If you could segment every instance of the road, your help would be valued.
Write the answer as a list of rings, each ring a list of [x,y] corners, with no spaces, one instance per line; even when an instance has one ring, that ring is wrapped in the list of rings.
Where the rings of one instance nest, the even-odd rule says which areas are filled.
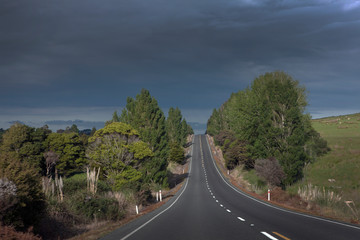
[[[252,198],[234,188],[222,178],[213,161],[205,135],[196,135],[194,141],[192,152],[192,158],[189,171],[189,176],[182,189],[169,201],[160,208],[116,230],[103,238],[104,240],[123,239],[194,239],[198,240],[205,239],[280,239],[342,239],[351,240],[360,239],[360,230],[357,226],[297,213],[269,205],[269,204]]]

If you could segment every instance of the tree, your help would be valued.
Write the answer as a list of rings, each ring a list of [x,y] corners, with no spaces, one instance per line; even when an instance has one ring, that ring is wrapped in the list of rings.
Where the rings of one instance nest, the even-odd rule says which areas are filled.
[[[52,132],[45,126],[41,128],[32,128],[23,124],[15,123],[8,130],[3,136],[3,142],[0,148],[1,152],[12,154],[15,158],[19,160],[28,162],[37,168],[39,172],[44,173],[46,171],[45,162],[43,155],[45,148],[43,144],[48,135]]]
[[[17,155],[6,153],[0,153],[0,178],[3,181],[12,181],[10,182],[16,186],[16,203],[5,211],[5,212],[2,216],[2,222],[7,225],[15,226],[19,230],[25,230],[30,226],[36,226],[43,212],[44,206],[44,197],[40,183],[40,176],[37,169],[33,165],[26,161],[22,161],[15,156]]]
[[[51,177],[52,175],[52,173],[56,165],[59,160],[59,155],[55,153],[56,152],[50,150],[50,151],[44,153],[44,155],[46,163],[46,176]]]
[[[142,89],[140,94],[137,95],[135,99],[128,97],[126,106],[121,114],[120,121],[128,124],[138,131],[143,141],[149,143],[151,148],[154,153],[154,156],[151,161],[146,162],[147,174],[146,172],[145,181],[159,183],[167,186],[167,173],[166,171],[168,155],[168,136],[166,130],[165,117],[155,98],[151,96],[148,90]]]
[[[172,143],[177,143],[180,145],[185,145],[186,143],[187,137],[189,134],[193,134],[193,131],[190,125],[188,125],[186,121],[182,116],[181,112],[179,108],[175,108],[175,109],[171,107],[169,110],[168,114],[168,118],[166,120],[166,131],[168,135],[169,142]]]
[[[82,171],[84,167],[87,162],[85,156],[85,149],[83,144],[80,139],[78,134],[70,132],[72,133],[51,133],[45,141],[45,145],[47,149],[54,152],[59,156],[59,160],[56,165],[56,169],[60,175],[68,176],[78,171]]]
[[[212,114],[208,120],[207,125],[207,129],[206,133],[212,136],[214,136],[218,134],[221,130],[224,130],[224,125],[221,112],[221,109],[218,110],[214,109],[213,110]]]
[[[3,134],[5,133],[5,130],[2,128],[0,128],[0,145],[1,143]]]
[[[70,127],[69,131],[75,133],[77,133],[78,135],[79,131],[79,130],[76,124],[74,124]]]
[[[146,169],[143,168],[145,162],[150,161],[153,156],[153,152],[149,148],[148,144],[139,139],[139,133],[129,125],[121,122],[114,122],[95,132],[94,136],[89,139],[90,143],[86,153],[92,167],[100,167],[104,176],[113,186],[113,190],[119,190],[125,188],[135,188],[137,191],[144,179]]]
[[[94,135],[96,131],[96,129],[97,128],[93,127],[90,134],[90,137]]]
[[[175,109],[171,107],[169,110],[168,114],[168,118],[166,120],[166,129],[168,136],[169,141],[172,142],[183,143],[182,124],[182,118],[181,111],[177,108]]]
[[[258,77],[254,80],[249,88],[234,94],[223,104],[219,110],[215,110],[208,121],[207,132],[214,136],[218,135],[221,131],[226,130],[233,132],[236,138],[247,143],[246,150],[250,159],[266,159],[274,156],[278,160],[286,175],[284,182],[285,185],[293,183],[302,178],[302,172],[304,165],[319,155],[328,151],[327,144],[316,132],[311,126],[310,118],[304,112],[305,108],[307,104],[306,99],[305,88],[299,85],[300,84],[285,72],[277,72],[267,73]]]

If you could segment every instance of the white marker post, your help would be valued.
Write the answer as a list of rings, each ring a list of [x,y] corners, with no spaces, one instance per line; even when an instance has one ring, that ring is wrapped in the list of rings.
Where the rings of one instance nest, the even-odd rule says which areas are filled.
[[[156,200],[158,203],[159,199],[159,192],[156,192]]]
[[[162,200],[162,194],[160,189],[159,191],[159,196],[161,202]]]
[[[138,216],[139,212],[138,205],[136,205],[136,213]]]
[[[268,201],[270,201],[270,189],[268,189]]]

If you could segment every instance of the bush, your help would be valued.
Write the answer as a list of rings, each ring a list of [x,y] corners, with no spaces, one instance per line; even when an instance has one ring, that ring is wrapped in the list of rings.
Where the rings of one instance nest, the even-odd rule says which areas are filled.
[[[282,181],[285,177],[285,175],[278,161],[273,157],[272,158],[266,159],[260,159],[256,160],[255,165],[256,174],[267,182],[269,186],[279,186]]]
[[[118,220],[124,217],[124,210],[120,208],[118,202],[115,198],[111,198],[103,196],[98,196],[100,195],[92,196],[84,191],[82,192],[78,192],[72,196],[69,200],[69,206],[75,215],[82,216],[85,220],[89,221],[94,220]]]
[[[41,238],[35,235],[29,231],[25,233],[21,232],[17,232],[13,227],[7,226],[1,226],[0,224],[0,239],[5,240],[12,240],[16,239],[29,240],[40,240]]]
[[[87,177],[85,173],[80,173],[82,174],[78,174],[71,176],[73,177],[65,178],[64,181],[64,187],[63,191],[65,195],[71,195],[75,193],[80,190],[86,190],[87,188]],[[111,190],[111,188],[106,182],[99,180],[98,183],[97,188],[97,192],[100,193],[107,192]]]
[[[242,164],[247,168],[252,168],[253,166],[253,162],[248,156],[246,147],[246,143],[240,140],[236,140],[230,144],[229,145],[224,154],[225,162],[227,169],[234,169],[237,165]]]
[[[184,153],[184,151],[180,144],[174,142],[170,144],[169,159],[169,161],[173,161],[179,164],[182,164],[185,158]]]

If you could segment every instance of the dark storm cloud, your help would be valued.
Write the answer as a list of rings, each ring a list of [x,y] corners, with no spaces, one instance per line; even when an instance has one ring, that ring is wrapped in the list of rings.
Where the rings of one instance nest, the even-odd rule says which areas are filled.
[[[259,1],[171,0],[132,0],[124,1],[106,0],[100,1],[90,0],[36,1],[1,1],[0,16],[0,82],[4,93],[0,97],[2,106],[22,106],[26,107],[43,106],[123,106],[127,96],[135,96],[143,87],[148,88],[163,107],[176,106],[185,109],[209,109],[217,107],[229,97],[230,93],[244,88],[257,76],[267,71],[285,70],[309,89],[309,101],[314,108],[336,103],[338,107],[354,104],[359,98],[355,90],[359,90],[360,34],[360,1]]]

